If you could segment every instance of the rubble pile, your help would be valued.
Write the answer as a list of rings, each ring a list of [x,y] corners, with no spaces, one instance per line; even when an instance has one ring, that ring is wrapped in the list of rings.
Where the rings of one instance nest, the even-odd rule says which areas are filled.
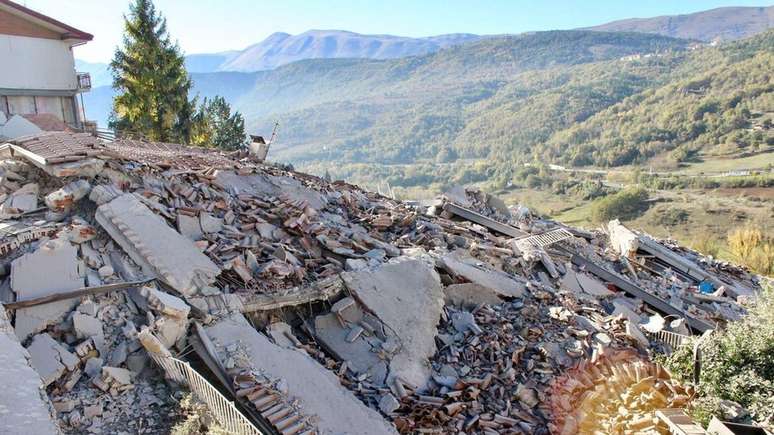
[[[631,351],[621,351],[591,363],[583,363],[569,370],[553,382],[550,402],[553,409],[554,421],[551,425],[551,432],[559,434],[594,433],[669,433],[668,429],[655,414],[659,409],[672,408],[684,408],[693,393],[670,379],[670,375],[661,367],[643,360]]]
[[[4,277],[0,297],[13,321],[16,338],[25,346],[65,432],[155,432],[174,422],[172,392],[148,357],[198,358],[256,421],[280,433],[393,433],[399,432],[540,433],[590,425],[565,405],[582,406],[600,415],[594,426],[646,424],[656,410],[644,405],[627,414],[586,401],[599,386],[630,391],[629,403],[683,406],[686,393],[647,361],[653,351],[667,351],[680,343],[662,339],[699,333],[744,315],[743,300],[754,296],[758,278],[742,270],[652,239],[612,222],[605,232],[582,231],[534,216],[526,208],[509,209],[495,197],[471,189],[455,188],[426,211],[340,182],[333,183],[252,160],[249,156],[160,143],[120,140],[108,143],[84,134],[59,132],[22,138],[0,147],[4,160],[0,164],[0,255]],[[580,384],[558,383],[570,373],[589,378]],[[632,355],[623,367],[611,363],[617,355]],[[600,382],[598,370],[618,376]]]

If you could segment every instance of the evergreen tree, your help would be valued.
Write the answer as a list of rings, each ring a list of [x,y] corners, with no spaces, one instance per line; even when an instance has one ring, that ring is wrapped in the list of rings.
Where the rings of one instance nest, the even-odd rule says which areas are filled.
[[[157,141],[173,141],[189,143],[191,130],[191,118],[196,104],[188,99],[188,93],[192,85],[184,66],[184,58],[177,44],[172,42],[166,28],[166,20],[155,8],[151,0],[135,0],[130,6],[129,14],[124,16],[124,27],[123,46],[117,48],[110,66],[113,74],[113,86],[118,92],[114,99],[110,127],[127,134]]]
[[[235,150],[244,147],[247,142],[243,116],[238,112],[231,113],[231,107],[222,96],[216,96],[211,100],[205,98],[192,120],[192,143],[201,146],[213,147],[226,150]]]

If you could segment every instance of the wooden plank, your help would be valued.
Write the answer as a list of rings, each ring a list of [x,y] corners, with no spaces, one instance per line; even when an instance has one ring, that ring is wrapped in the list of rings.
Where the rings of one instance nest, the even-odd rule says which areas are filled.
[[[112,291],[121,290],[138,287],[145,284],[149,283],[156,278],[150,278],[144,280],[110,284],[101,286],[83,288],[67,292],[60,293],[27,300],[3,304],[6,309],[14,309],[30,307],[83,296],[100,294]]]
[[[449,202],[444,204],[443,209],[448,212],[469,221],[476,223],[496,232],[515,238],[527,236],[529,234],[509,225],[504,224],[487,217],[476,212]]]
[[[638,287],[629,281],[595,264],[574,253],[571,260],[573,264],[583,268],[587,271],[604,280],[612,283],[628,294],[643,301],[661,313],[669,315],[674,315],[685,318],[687,325],[700,332],[704,332],[715,328],[712,325],[702,320],[691,317],[686,313],[674,307],[664,300]]]

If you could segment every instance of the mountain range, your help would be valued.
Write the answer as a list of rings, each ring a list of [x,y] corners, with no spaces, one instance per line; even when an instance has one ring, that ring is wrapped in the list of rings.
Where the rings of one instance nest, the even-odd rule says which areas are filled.
[[[771,32],[757,45],[743,44],[729,52],[726,43],[715,49],[697,40],[733,39],[755,33],[762,26],[757,18],[772,8],[726,8],[694,14],[692,19],[674,17],[670,24],[650,33],[639,20],[631,24],[646,33],[592,31],[588,30],[539,32],[499,36],[451,35],[427,38],[404,38],[353,34],[349,32],[315,31],[295,36],[282,34],[240,52],[188,56],[186,61],[199,96],[223,95],[244,116],[250,133],[267,133],[276,120],[281,123],[280,138],[274,148],[275,158],[305,165],[332,160],[345,164],[402,164],[436,160],[477,159],[496,156],[500,159],[527,159],[547,156],[562,163],[616,165],[641,161],[665,152],[695,153],[696,140],[706,140],[709,133],[714,144],[748,128],[749,118],[727,127],[702,118],[733,109],[765,109],[771,91],[765,71],[771,58]],[[630,101],[647,101],[663,113],[674,113],[669,107],[657,107],[665,101],[702,114],[670,124],[650,118],[648,126],[620,124],[616,114],[621,110],[631,111],[630,117],[645,118]],[[108,87],[96,87],[85,96],[87,115],[104,122],[114,92]],[[727,94],[708,93],[714,99],[708,102],[683,89],[692,89],[688,77],[703,84],[709,72],[727,79],[716,87]],[[729,70],[751,73],[747,84],[736,83],[726,76]],[[668,32],[686,32],[690,29],[692,40],[659,35]],[[736,24],[733,33],[715,21],[719,15]],[[353,40],[346,49],[326,38]],[[680,99],[651,97],[661,89],[666,96],[676,92]],[[617,137],[598,134],[604,127],[620,133]],[[756,93],[744,93],[745,85],[761,88]],[[621,22],[608,24],[619,30],[628,30]],[[264,70],[244,72],[225,70],[255,68]],[[375,38],[382,42],[370,46],[364,42]],[[707,111],[696,105],[720,105]],[[731,52],[746,63],[732,62]]]

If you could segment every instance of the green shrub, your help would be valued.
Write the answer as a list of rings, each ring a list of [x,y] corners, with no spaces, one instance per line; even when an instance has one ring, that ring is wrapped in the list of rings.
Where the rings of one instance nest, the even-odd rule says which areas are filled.
[[[755,305],[749,308],[749,314],[740,321],[731,323],[723,330],[716,330],[700,344],[701,354],[701,369],[699,383],[696,387],[697,397],[689,411],[699,421],[706,424],[720,400],[731,400],[739,403],[750,411],[752,419],[760,423],[771,425],[774,421],[774,289],[769,286],[760,293]],[[678,349],[675,353],[663,360],[663,364],[679,379],[688,383],[692,377],[692,343]]]
[[[649,196],[647,190],[640,188],[630,188],[597,200],[593,203],[591,212],[592,220],[597,223],[603,223],[613,219],[631,220],[635,218],[648,208],[648,202]]]

